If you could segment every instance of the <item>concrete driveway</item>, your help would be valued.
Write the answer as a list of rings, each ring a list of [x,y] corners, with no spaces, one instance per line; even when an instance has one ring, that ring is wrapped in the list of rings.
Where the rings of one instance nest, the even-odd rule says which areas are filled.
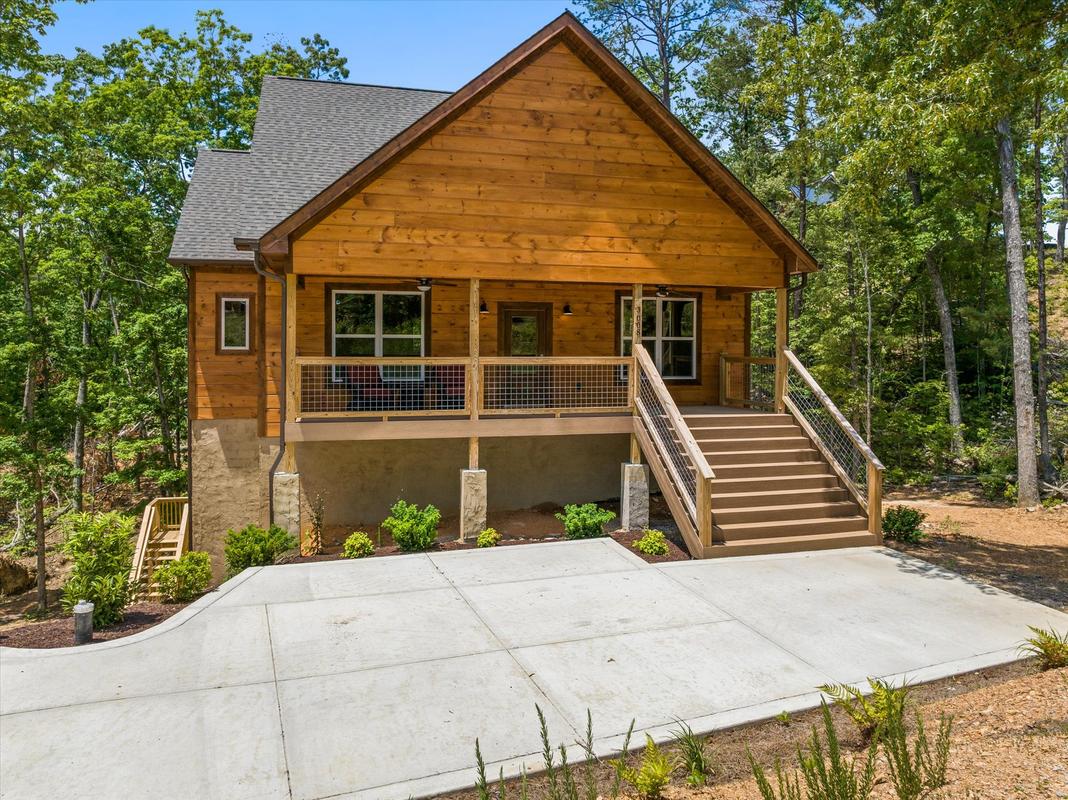
[[[405,798],[470,785],[476,735],[493,775],[540,764],[535,704],[544,709],[554,741],[574,741],[592,709],[598,753],[613,750],[630,722],[662,738],[678,716],[702,732],[817,704],[821,682],[860,682],[870,675],[924,681],[1012,660],[1028,624],[1068,629],[1068,616],[885,549],[863,549],[650,566],[610,539],[250,569],[150,632],[74,650],[0,650],[0,797],[31,798]]]

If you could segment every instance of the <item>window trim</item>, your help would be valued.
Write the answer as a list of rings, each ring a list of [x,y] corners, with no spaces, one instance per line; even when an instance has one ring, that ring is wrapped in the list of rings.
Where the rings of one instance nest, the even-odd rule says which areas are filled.
[[[692,337],[662,337],[657,334],[653,337],[658,346],[662,341],[690,341],[694,343],[693,376],[668,376],[661,374],[662,380],[673,385],[701,385],[703,381],[701,358],[702,306],[703,293],[699,291],[690,294],[681,294],[663,298],[643,295],[643,302],[656,301],[656,325],[658,334],[662,325],[662,302],[677,302],[692,301],[694,305],[694,331]],[[632,299],[632,292],[621,290],[616,292],[616,355],[622,355],[624,339],[630,337],[630,332],[623,330],[623,304],[625,300]],[[650,353],[659,372],[662,368],[661,361],[660,347],[656,346],[656,352]]]
[[[256,320],[256,293],[248,292],[217,292],[215,305],[216,311],[216,355],[245,355],[252,354],[255,350],[255,339],[254,335]],[[244,302],[246,307],[245,326],[245,345],[241,347],[225,346],[224,341],[224,324],[225,318],[224,303],[228,301],[239,301]]]

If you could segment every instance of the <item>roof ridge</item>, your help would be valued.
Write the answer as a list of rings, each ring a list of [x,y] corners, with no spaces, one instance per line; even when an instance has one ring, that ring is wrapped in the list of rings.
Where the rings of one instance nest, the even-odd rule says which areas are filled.
[[[201,148],[206,151],[220,153],[247,154],[251,154],[251,149],[224,148],[212,147]]]
[[[296,76],[274,75],[269,75],[264,78],[272,78],[280,80],[311,82],[335,85],[357,86],[405,91],[419,92],[450,95],[454,93],[452,90],[443,90],[390,85],[353,81],[339,81],[316,78],[311,78]]]

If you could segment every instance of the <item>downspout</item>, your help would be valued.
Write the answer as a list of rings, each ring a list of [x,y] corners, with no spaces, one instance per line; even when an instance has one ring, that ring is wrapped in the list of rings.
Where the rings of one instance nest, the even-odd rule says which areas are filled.
[[[282,353],[279,386],[280,417],[279,422],[279,446],[277,455],[268,472],[269,525],[274,525],[275,520],[274,505],[274,488],[276,472],[285,452],[286,390],[286,361],[285,354],[287,350],[287,285],[285,279],[275,273],[262,269],[259,248],[255,247],[253,251],[255,271],[261,276],[278,282],[281,289],[281,343],[280,348]],[[266,309],[263,309],[264,318],[266,322]]]

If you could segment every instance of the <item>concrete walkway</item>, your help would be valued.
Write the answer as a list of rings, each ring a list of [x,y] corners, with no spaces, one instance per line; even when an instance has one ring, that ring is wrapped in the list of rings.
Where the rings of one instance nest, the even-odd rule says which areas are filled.
[[[407,798],[472,784],[475,736],[494,775],[540,764],[535,702],[545,711],[553,741],[575,741],[591,708],[599,753],[613,750],[630,722],[662,738],[678,716],[701,732],[815,705],[821,682],[862,682],[867,675],[928,680],[1012,660],[1028,624],[1068,629],[1068,616],[884,549],[866,549],[650,566],[610,540],[600,540],[250,569],[155,629],[129,638],[71,650],[0,650],[0,797],[23,800],[38,798]]]

